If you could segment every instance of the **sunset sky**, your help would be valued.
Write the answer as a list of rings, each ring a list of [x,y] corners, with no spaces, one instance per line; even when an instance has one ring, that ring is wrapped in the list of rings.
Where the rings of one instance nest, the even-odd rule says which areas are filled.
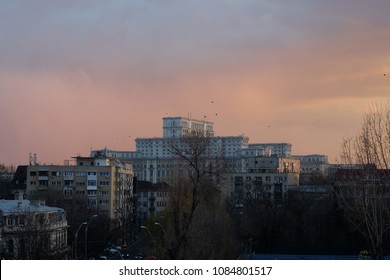
[[[342,137],[354,135],[360,126],[363,114],[373,103],[386,103],[390,97],[390,2],[386,0],[330,0],[324,1],[306,0],[270,1],[254,0],[84,0],[55,1],[51,0],[0,0],[0,163],[19,165],[28,163],[29,153],[36,153],[40,163],[59,164],[77,154],[88,156],[91,149],[109,148],[119,150],[135,150],[134,138],[162,137],[162,116],[187,116],[214,121],[215,135],[224,136],[248,135],[251,143],[274,142],[287,142],[292,144],[293,154],[327,154],[331,163],[339,159]]]

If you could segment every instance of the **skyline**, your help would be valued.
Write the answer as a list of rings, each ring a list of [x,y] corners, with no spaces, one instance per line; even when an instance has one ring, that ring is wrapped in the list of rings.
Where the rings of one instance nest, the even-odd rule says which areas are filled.
[[[61,164],[77,154],[88,155],[92,149],[135,150],[134,138],[162,137],[162,118],[166,116],[191,116],[196,120],[204,117],[213,122],[216,136],[234,136],[245,134],[251,143],[278,142],[292,143],[292,154],[326,154],[332,163],[339,159],[343,137],[353,136],[360,127],[364,113],[375,103],[388,102],[390,95],[390,18],[387,14],[390,3],[384,0],[366,1],[326,1],[292,0],[283,5],[274,1],[234,0],[163,1],[149,0],[127,1],[68,1],[57,3],[48,0],[26,1],[0,0],[0,152],[0,163],[17,165],[28,164],[29,153],[36,153],[39,161],[46,164]]]

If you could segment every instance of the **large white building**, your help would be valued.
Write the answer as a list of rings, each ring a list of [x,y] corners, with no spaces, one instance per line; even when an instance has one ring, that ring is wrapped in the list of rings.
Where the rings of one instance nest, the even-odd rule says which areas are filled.
[[[166,138],[180,137],[190,135],[195,132],[199,133],[199,132],[206,136],[214,136],[213,123],[205,120],[196,120],[191,118],[177,117],[164,117],[163,120],[163,137]]]
[[[168,117],[163,119],[163,137],[147,138],[136,138],[136,151],[116,151],[105,148],[106,149],[96,150],[91,152],[91,156],[102,155],[131,162],[134,168],[135,174],[139,180],[148,181],[155,183],[166,180],[170,176],[176,160],[177,156],[171,149],[174,140],[180,146],[180,138],[195,133],[210,136],[210,156],[221,157],[225,158],[229,169],[233,169],[240,168],[241,164],[240,158],[243,150],[248,148],[249,138],[243,135],[222,137],[223,136],[214,136],[213,123],[208,121],[179,117]]]
[[[272,155],[282,157],[291,157],[292,153],[292,145],[289,143],[258,143],[254,144],[250,144],[248,145],[249,149],[262,150],[267,155]]]
[[[223,158],[228,172],[245,172],[246,168],[246,159],[251,157],[266,156],[290,157],[292,145],[288,143],[277,143],[249,144],[249,139],[246,135],[230,136],[215,136],[213,123],[205,120],[196,120],[191,118],[177,117],[164,117],[162,127],[164,137],[146,138],[136,138],[136,151],[116,151],[108,149],[95,150],[91,152],[91,156],[102,155],[128,161],[133,164],[135,175],[139,180],[148,181],[155,183],[165,181],[171,175],[177,156],[171,149],[173,141],[180,144],[181,138],[194,133],[210,136],[209,156]]]

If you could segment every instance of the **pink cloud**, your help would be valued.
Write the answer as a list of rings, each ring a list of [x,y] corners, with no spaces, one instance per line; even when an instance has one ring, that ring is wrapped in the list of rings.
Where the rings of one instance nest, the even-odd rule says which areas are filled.
[[[26,1],[27,6],[14,4],[6,7],[0,12],[0,36],[5,39],[0,47],[0,93],[1,161],[18,164],[27,160],[29,152],[35,152],[45,163],[60,162],[78,153],[87,155],[92,148],[134,149],[134,137],[161,137],[161,118],[167,115],[173,116],[190,114],[198,119],[204,116],[213,121],[218,135],[232,135],[247,134],[252,142],[290,142],[297,153],[327,153],[330,159],[336,158],[339,152],[341,138],[358,128],[364,111],[372,101],[381,102],[389,97],[390,62],[388,55],[390,44],[390,22],[386,13],[387,2],[375,1],[376,5],[360,0],[352,7],[345,1],[318,3],[311,1],[294,1],[294,5],[279,5],[274,3],[257,1],[195,1],[189,5],[179,1],[156,2],[142,1],[132,4],[93,1],[89,2],[67,1],[58,6],[51,1],[41,1],[43,9]]]

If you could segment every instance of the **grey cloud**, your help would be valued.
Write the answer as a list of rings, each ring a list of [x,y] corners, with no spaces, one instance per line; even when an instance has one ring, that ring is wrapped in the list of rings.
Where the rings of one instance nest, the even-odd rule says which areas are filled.
[[[148,0],[140,1],[43,1],[12,1],[0,0],[0,34],[3,39],[0,48],[1,67],[5,71],[83,71],[93,79],[121,80],[143,84],[151,80],[158,84],[170,82],[185,72],[220,71],[222,76],[227,71],[238,73],[237,69],[243,72],[257,72],[261,74],[273,69],[275,64],[282,68],[279,72],[297,72],[312,78],[312,72],[319,68],[326,74],[327,69],[335,70],[323,59],[336,61],[334,65],[358,56],[378,56],[386,51],[389,44],[385,31],[390,27],[390,17],[386,16],[387,1],[369,1],[357,0],[351,5],[350,1],[324,1],[294,0],[284,2],[250,0],[240,1],[231,0],[209,1]],[[292,59],[288,56],[294,56],[300,59]]]

